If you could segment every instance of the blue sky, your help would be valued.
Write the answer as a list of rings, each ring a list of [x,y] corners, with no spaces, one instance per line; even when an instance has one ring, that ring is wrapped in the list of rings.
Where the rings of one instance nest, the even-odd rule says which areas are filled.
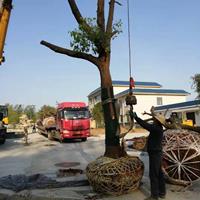
[[[100,86],[100,82],[99,73],[95,66],[88,62],[83,60],[71,58],[64,55],[57,54],[40,44],[40,40],[45,40],[63,47],[69,47],[70,41],[70,37],[68,31],[72,30],[77,26],[66,0],[13,0],[14,7],[12,11],[6,40],[5,51],[6,62],[0,66],[1,89],[0,104],[9,103],[13,104],[34,105],[38,108],[45,104],[55,106],[56,102],[65,101],[83,101],[87,102],[87,95],[93,90]],[[200,72],[200,25],[199,27],[200,14],[199,10],[200,4],[199,0],[130,0],[131,39],[133,76],[136,81],[155,81],[161,84],[165,89],[183,89],[193,94],[187,99],[192,100],[196,95],[191,87],[192,82],[191,77],[195,74]],[[124,6],[116,6],[115,15],[115,19],[121,19],[123,23],[123,33],[118,36],[112,43],[111,70],[112,80],[129,80],[128,56],[127,18],[126,0],[119,0]],[[92,17],[96,15],[96,0],[76,0],[83,16],[88,17]]]

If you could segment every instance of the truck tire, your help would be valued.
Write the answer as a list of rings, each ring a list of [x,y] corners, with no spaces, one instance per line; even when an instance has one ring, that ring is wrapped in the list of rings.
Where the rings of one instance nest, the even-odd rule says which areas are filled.
[[[83,142],[87,141],[87,138],[83,138],[81,139]]]

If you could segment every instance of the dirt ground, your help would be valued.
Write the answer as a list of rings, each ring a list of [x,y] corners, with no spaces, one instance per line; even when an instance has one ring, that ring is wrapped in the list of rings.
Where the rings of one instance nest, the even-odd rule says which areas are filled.
[[[105,129],[103,128],[94,128],[96,129],[91,129],[91,136],[95,136],[96,137],[101,136],[105,134]],[[133,132],[141,133],[148,132],[141,128],[135,128],[131,130],[130,133],[135,133]],[[120,127],[121,133],[123,133],[127,131],[128,129],[124,127]]]
[[[84,171],[89,162],[94,160],[105,152],[104,137],[104,129],[94,129],[91,134],[97,134],[99,137],[90,136],[86,142],[79,141],[59,143],[59,141],[51,141],[47,138],[37,133],[31,134],[29,136],[30,145],[24,145],[24,139],[19,137],[8,139],[4,145],[0,146],[0,177],[6,177],[4,176],[26,174],[24,175],[42,174],[58,181],[85,180],[87,175],[85,173],[72,176],[57,177],[57,173],[60,168],[61,163],[62,165],[62,169],[69,169],[62,164],[73,163],[78,163],[77,168]],[[149,166],[148,163],[148,156],[146,152],[141,152],[128,148],[127,153],[132,156],[138,156],[144,164],[145,168],[141,186],[135,191],[119,196],[109,196],[105,195],[101,196],[96,195],[90,186],[56,188],[36,189],[27,189],[20,192],[15,192],[11,190],[2,188],[0,190],[0,200],[51,200],[55,199],[60,200],[81,200],[85,199],[112,200],[142,200],[149,196],[150,187],[148,171]],[[195,200],[199,199],[200,191],[200,181],[198,180],[193,183],[190,187],[185,188],[178,186],[167,184],[167,193],[166,200]],[[146,135],[146,133],[142,133],[141,129],[136,130],[125,137],[130,138],[135,136]],[[95,196],[90,197],[91,194]]]

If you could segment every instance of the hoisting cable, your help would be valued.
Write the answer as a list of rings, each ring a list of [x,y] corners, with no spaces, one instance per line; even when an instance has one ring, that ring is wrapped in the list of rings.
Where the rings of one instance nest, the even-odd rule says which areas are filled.
[[[135,86],[134,80],[132,76],[132,70],[131,49],[131,43],[130,26],[130,19],[129,0],[127,0],[127,11],[128,27],[128,47],[129,65],[129,78],[130,76],[129,83],[129,93],[126,98],[125,101],[126,101],[126,105],[129,105],[130,107],[129,113],[130,117],[130,127],[125,133],[121,133],[120,135],[120,139],[121,137],[123,141],[124,139],[125,135],[131,131],[134,125],[133,110],[133,105],[135,105],[137,104],[137,100],[135,96],[133,94],[133,89]]]
[[[129,59],[129,77],[132,78],[132,66],[131,65],[132,61],[131,56],[131,47],[130,32],[130,17],[129,4],[129,0],[127,0],[127,12],[128,26],[128,43],[129,51],[128,49]]]

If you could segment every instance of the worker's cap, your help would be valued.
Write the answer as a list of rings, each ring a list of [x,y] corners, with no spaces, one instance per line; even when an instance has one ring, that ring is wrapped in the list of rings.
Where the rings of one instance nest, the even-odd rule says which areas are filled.
[[[157,114],[152,117],[161,123],[161,124],[165,126],[166,122],[166,120],[164,116],[160,114]]]

